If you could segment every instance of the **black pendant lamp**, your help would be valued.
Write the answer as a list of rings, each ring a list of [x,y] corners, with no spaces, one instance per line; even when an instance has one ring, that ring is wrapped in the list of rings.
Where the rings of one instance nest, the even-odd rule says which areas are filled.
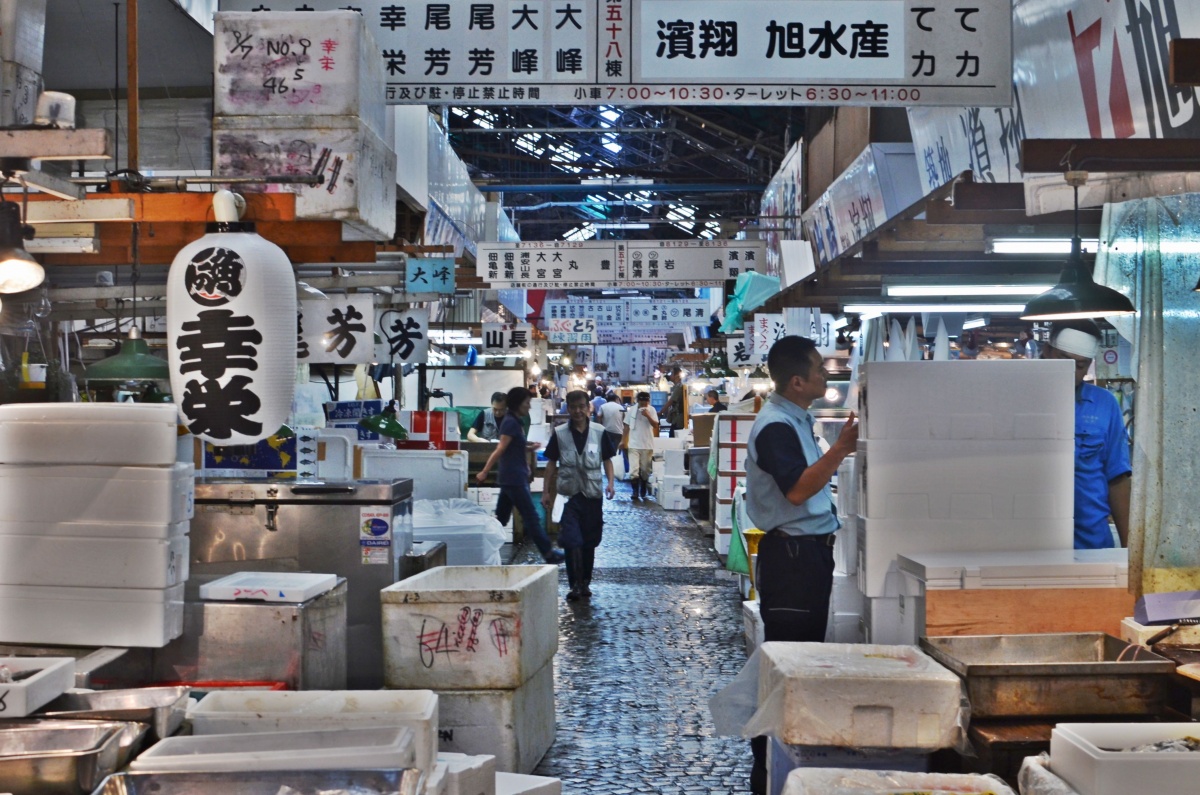
[[[1136,310],[1129,298],[1114,289],[1097,284],[1093,277],[1093,266],[1083,260],[1078,215],[1078,188],[1086,179],[1086,172],[1068,172],[1067,179],[1074,188],[1074,233],[1071,244],[1071,250],[1056,286],[1030,300],[1021,315],[1022,320],[1042,321],[1093,318],[1119,315],[1135,314]]]

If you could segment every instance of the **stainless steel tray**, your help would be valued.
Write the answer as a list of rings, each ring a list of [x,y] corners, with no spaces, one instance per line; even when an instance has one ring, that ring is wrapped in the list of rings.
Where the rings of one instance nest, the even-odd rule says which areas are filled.
[[[930,637],[920,639],[921,648],[938,662],[965,680],[973,717],[1142,715],[1160,713],[1168,684],[1167,675],[1175,671],[1174,662],[1137,647],[1131,650],[1126,642],[1104,633]]]
[[[138,722],[149,726],[148,738],[151,743],[170,736],[178,730],[184,719],[190,692],[189,687],[154,687],[64,694],[42,708],[38,717],[69,719],[83,719]]]
[[[396,770],[205,773],[171,773],[149,774],[124,773],[110,776],[92,795],[233,795],[275,795],[286,785],[300,795],[315,795],[319,792],[355,788],[357,792],[385,795],[417,795],[421,779],[419,769]]]
[[[0,723],[0,791],[32,795],[75,795],[91,791],[107,776],[111,775],[121,764],[122,738],[128,740],[128,724],[109,722],[12,721]],[[139,740],[145,728],[140,728],[136,733]]]

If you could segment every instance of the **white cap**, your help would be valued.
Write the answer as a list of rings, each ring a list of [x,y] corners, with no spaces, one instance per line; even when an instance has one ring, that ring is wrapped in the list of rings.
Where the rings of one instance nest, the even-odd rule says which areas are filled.
[[[1089,333],[1070,328],[1064,328],[1055,332],[1050,342],[1053,347],[1062,352],[1094,360],[1099,350],[1099,339]]]

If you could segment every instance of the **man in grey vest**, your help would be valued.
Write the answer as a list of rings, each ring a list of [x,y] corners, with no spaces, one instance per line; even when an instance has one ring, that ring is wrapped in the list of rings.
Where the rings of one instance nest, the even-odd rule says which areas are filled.
[[[502,392],[495,392],[491,397],[491,410],[484,409],[476,418],[472,426],[468,431],[468,440],[472,442],[498,442],[500,436],[499,427],[507,411],[507,395]]]
[[[763,404],[747,440],[747,512],[755,527],[766,533],[759,543],[755,583],[758,591],[765,641],[824,642],[834,571],[833,547],[837,530],[841,527],[829,483],[843,459],[855,452],[858,436],[857,420],[852,413],[830,450],[822,455],[815,438],[813,417],[808,410],[812,402],[824,395],[827,387],[823,360],[811,339],[788,335],[775,342],[768,355],[768,368],[776,389]],[[756,793],[765,792],[766,780],[765,758],[766,737],[752,739],[755,761],[751,776],[751,790]]]
[[[617,450],[612,438],[599,423],[591,422],[589,396],[585,391],[572,391],[566,396],[570,422],[559,426],[551,436],[545,451],[548,462],[545,472],[545,486],[542,499],[547,516],[551,516],[556,495],[561,494],[568,499],[559,524],[559,544],[565,551],[569,586],[568,601],[591,597],[590,585],[594,563],[594,553],[602,538],[603,522],[603,497],[611,499],[615,496],[615,477],[612,459]],[[607,488],[602,485],[601,470],[607,478]]]

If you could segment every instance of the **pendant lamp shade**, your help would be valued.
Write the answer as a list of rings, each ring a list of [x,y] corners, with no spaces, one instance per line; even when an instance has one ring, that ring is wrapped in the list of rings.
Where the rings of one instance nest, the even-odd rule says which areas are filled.
[[[129,336],[122,344],[119,352],[88,367],[85,374],[85,381],[94,382],[164,381],[170,379],[170,369],[166,361],[150,353],[146,341],[142,338],[138,329],[135,327],[130,329]]]
[[[1093,318],[1119,315],[1134,314],[1136,310],[1129,298],[1115,290],[1095,283],[1092,274],[1092,267],[1082,259],[1080,237],[1076,236],[1072,238],[1072,249],[1058,282],[1054,287],[1030,300],[1021,315],[1022,319],[1038,321]]]
[[[16,203],[0,202],[0,293],[8,294],[22,292],[35,288],[44,281],[45,273],[43,268],[23,247],[23,238],[19,207]]]
[[[379,414],[359,420],[358,426],[383,436],[398,440],[405,440],[409,437],[407,431],[397,419],[395,410],[389,407]]]
[[[297,310],[295,278],[291,264],[283,250],[255,233],[252,224],[221,222],[209,225],[209,234],[181,249],[170,269],[167,287],[168,345],[172,393],[185,425],[194,435],[218,445],[252,444],[271,436],[285,423],[291,411],[295,387]]]

